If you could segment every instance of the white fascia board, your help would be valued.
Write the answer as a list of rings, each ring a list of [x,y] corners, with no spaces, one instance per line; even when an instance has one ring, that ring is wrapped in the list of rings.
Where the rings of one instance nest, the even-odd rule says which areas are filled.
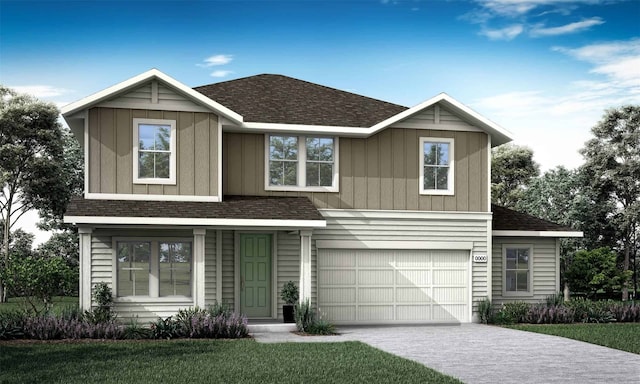
[[[473,242],[442,242],[420,241],[387,241],[369,240],[365,241],[351,240],[316,240],[316,247],[324,249],[388,249],[421,250],[437,249],[438,250],[473,250]]]
[[[496,146],[512,141],[513,137],[511,133],[499,125],[486,118],[453,98],[445,93],[442,93],[370,127],[350,127],[295,124],[262,123],[258,122],[245,122],[241,124],[225,125],[225,131],[232,131],[281,132],[305,134],[312,133],[331,135],[337,135],[349,137],[368,137],[381,131],[400,121],[410,117],[437,103],[441,102],[446,106],[452,109],[475,126],[488,133],[492,138],[491,145]]]
[[[579,238],[584,236],[583,232],[579,231],[530,231],[508,230],[492,230],[492,236],[497,237],[541,237],[556,238],[577,237]]]
[[[265,219],[238,219],[216,218],[173,218],[151,217],[136,217],[94,216],[64,216],[64,223],[85,224],[95,224],[152,225],[214,226],[259,227],[257,228],[276,227],[299,228],[322,228],[326,227],[326,221],[322,220],[287,220]]]
[[[118,94],[136,87],[141,84],[154,79],[158,79],[185,94],[200,104],[212,109],[213,112],[218,113],[235,123],[240,124],[243,122],[243,117],[237,113],[227,108],[158,70],[154,68],[150,70],[117,84],[72,103],[61,108],[61,113],[65,118],[79,111],[87,108],[100,102],[113,97]]]
[[[177,201],[200,202],[219,202],[222,200],[217,196],[186,195],[161,195],[139,194],[127,194],[105,193],[85,193],[84,195],[85,199],[92,200],[125,200],[148,201]]]
[[[492,216],[491,212],[482,212],[434,211],[420,211],[398,210],[380,210],[326,209],[317,209],[325,218],[373,219],[401,219],[412,220],[416,219],[469,220],[474,220],[485,221],[490,220]]]
[[[462,115],[469,120],[476,126],[484,130],[492,136],[492,144],[496,146],[512,141],[513,137],[511,133],[499,125],[486,118],[465,105],[461,103],[445,93],[440,94],[417,105],[385,120],[371,127],[373,130],[372,134],[388,127],[393,124],[405,119],[437,103],[441,102],[446,106],[451,108]]]

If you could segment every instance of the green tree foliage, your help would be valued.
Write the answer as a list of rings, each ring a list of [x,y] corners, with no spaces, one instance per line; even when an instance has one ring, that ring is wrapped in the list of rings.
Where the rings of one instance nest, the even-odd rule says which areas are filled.
[[[0,196],[0,219],[4,222],[3,231],[3,252],[2,263],[6,265],[9,259],[9,237],[15,223],[29,210],[36,209],[44,217],[61,217],[71,196],[79,170],[70,168],[70,164],[65,158],[65,133],[58,121],[59,112],[53,104],[41,102],[30,96],[17,94],[9,89],[0,86],[0,181],[2,185]],[[7,300],[2,281],[0,281],[0,301]]]
[[[624,106],[619,108],[607,110],[601,121],[592,128],[593,138],[587,142],[581,152],[585,159],[585,163],[582,169],[589,186],[595,195],[599,196],[599,200],[606,203],[610,209],[607,218],[615,227],[618,246],[623,256],[622,268],[624,272],[629,271],[631,250],[635,246],[636,236],[640,222],[640,106]],[[628,283],[624,281],[622,299],[628,299]]]
[[[58,257],[63,257],[69,266],[76,267],[79,265],[79,241],[77,232],[70,230],[55,233],[44,243],[39,246],[36,250],[36,252],[39,256],[47,258]]]
[[[589,297],[594,297],[596,293],[600,290],[607,292],[612,292],[619,291],[622,287],[623,283],[629,278],[630,271],[622,272],[617,266],[617,254],[608,248],[598,248],[590,251],[584,250],[577,251],[566,271],[566,276],[570,285],[574,291],[587,293]]]
[[[516,208],[518,201],[522,199],[526,189],[529,185],[539,174],[539,166],[533,159],[533,151],[529,148],[510,144],[506,144],[498,147],[493,150],[492,157],[491,193],[493,203],[509,208]]]
[[[61,257],[56,257],[46,258],[31,256],[21,258],[13,258],[9,264],[0,271],[0,275],[8,289],[25,299],[33,311],[37,313],[39,308],[38,301],[44,304],[45,311],[51,308],[53,295],[64,295],[73,291],[78,286],[78,276],[75,270],[68,266],[67,262]]]

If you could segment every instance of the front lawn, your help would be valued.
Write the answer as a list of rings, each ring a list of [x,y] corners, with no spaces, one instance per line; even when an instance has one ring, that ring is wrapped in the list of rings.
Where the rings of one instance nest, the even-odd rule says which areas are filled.
[[[43,343],[0,343],[0,383],[83,383],[91,382],[110,383],[159,382],[166,383],[285,383],[461,383],[456,379],[441,374],[422,365],[378,350],[359,342],[258,344],[253,340],[200,340],[109,342]]]
[[[507,327],[514,329],[541,333],[573,339],[604,346],[633,353],[640,354],[640,323],[615,323],[593,324],[557,324],[543,325],[521,324],[509,326]]]
[[[32,310],[31,306],[27,303],[26,299],[22,297],[9,297],[6,303],[0,303],[0,313],[5,312]],[[65,309],[70,308],[77,308],[79,300],[77,296],[55,296],[52,300],[53,305],[51,310],[55,313],[59,313]],[[43,311],[44,305],[40,302],[36,304],[38,311]]]

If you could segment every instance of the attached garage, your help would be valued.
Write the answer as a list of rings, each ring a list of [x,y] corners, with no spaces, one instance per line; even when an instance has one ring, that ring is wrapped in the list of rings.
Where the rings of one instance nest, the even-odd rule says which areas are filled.
[[[470,250],[377,249],[342,249],[318,248],[317,259],[318,309],[331,322],[352,324],[381,323],[456,322],[469,322],[471,314],[470,305]]]

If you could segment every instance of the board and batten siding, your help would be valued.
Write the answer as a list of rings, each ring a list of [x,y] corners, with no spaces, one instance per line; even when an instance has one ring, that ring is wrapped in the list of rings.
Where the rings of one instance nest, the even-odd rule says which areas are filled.
[[[488,215],[478,214],[476,219],[456,219],[455,215],[448,219],[402,218],[400,212],[396,217],[379,218],[367,217],[367,211],[346,212],[342,217],[338,211],[331,211],[331,217],[325,216],[327,223],[326,228],[313,230],[312,261],[312,279],[313,283],[312,302],[317,303],[317,277],[318,253],[314,242],[321,240],[395,241],[400,244],[405,241],[442,242],[453,244],[457,242],[474,243],[470,253],[487,254],[488,222]],[[473,311],[476,312],[477,303],[487,297],[488,292],[487,263],[475,263],[471,264],[471,285],[470,289],[473,303]]]
[[[450,211],[488,212],[488,135],[481,132],[395,128],[390,128],[367,138],[339,137],[339,192],[285,192],[265,190],[265,134],[223,133],[223,194],[230,195],[307,196],[318,208],[392,210]],[[420,137],[432,137],[453,138],[455,143],[455,194],[451,196],[419,195],[419,141]]]
[[[121,230],[95,229],[91,237],[91,263],[90,267],[91,275],[91,287],[102,282],[109,284],[112,288],[115,287],[116,272],[114,262],[113,239],[119,237],[161,238],[166,237],[176,237],[193,238],[193,232],[189,230]],[[154,321],[159,317],[173,316],[179,309],[193,306],[193,298],[186,298],[181,301],[163,302],[155,298],[151,300],[138,299],[134,302],[129,302],[124,299],[116,299],[114,307],[120,319],[130,319],[135,318],[142,323]],[[114,296],[118,293],[114,291]]]
[[[492,242],[493,244],[492,259],[492,280],[493,284],[492,289],[493,293],[492,302],[495,306],[507,302],[522,301],[532,303],[538,303],[545,300],[549,296],[555,294],[559,291],[559,275],[556,242],[556,238],[527,238],[505,237],[494,237]],[[533,288],[533,295],[511,296],[503,296],[503,286],[504,282],[503,271],[504,260],[502,250],[505,244],[532,245],[532,273],[531,280]]]
[[[211,113],[97,107],[89,110],[89,193],[129,194],[218,196],[218,116]],[[176,185],[144,184],[133,183],[133,118],[167,119],[176,121]]]

